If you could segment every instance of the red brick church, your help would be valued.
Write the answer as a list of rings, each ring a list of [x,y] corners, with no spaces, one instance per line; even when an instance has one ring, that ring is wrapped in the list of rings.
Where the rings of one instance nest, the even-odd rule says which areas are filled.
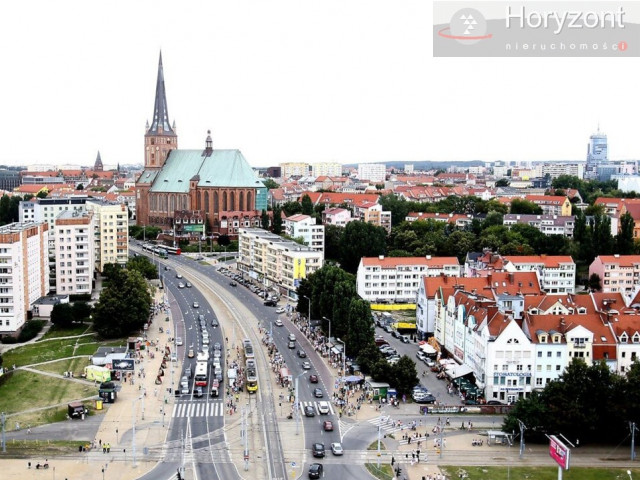
[[[166,98],[162,58],[160,53],[153,119],[145,134],[144,170],[136,181],[136,216],[138,225],[153,225],[168,230],[175,228],[176,232],[194,230],[186,225],[205,224],[207,234],[225,234],[236,236],[239,228],[260,226],[261,211],[267,208],[267,189],[238,149],[227,150],[215,149],[209,132],[203,149],[190,150],[178,149],[178,138],[175,126],[170,124]]]

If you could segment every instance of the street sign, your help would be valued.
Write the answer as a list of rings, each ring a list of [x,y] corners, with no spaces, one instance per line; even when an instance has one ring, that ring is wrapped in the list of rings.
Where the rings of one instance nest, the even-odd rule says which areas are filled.
[[[555,436],[549,436],[550,443],[549,450],[550,455],[553,460],[562,468],[568,471],[570,460],[570,449],[562,442]]]

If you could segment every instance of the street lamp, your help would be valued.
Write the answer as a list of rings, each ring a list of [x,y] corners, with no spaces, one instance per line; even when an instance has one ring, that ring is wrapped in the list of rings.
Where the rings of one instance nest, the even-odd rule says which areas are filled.
[[[329,323],[328,336],[328,341],[332,340],[331,339],[331,319],[327,318],[328,317],[323,317],[323,319],[327,321]]]
[[[307,333],[309,334],[311,330],[311,298],[304,295],[303,294],[303,298],[306,298],[308,301],[308,306],[309,310],[308,321],[309,332]]]
[[[136,432],[135,427],[136,429],[136,401],[143,399],[142,394],[140,397],[133,399],[132,404],[133,410],[132,419],[133,417],[132,436],[132,440],[133,462],[133,468],[137,467],[136,460],[136,445],[135,440]]]
[[[346,343],[339,338],[336,338],[336,342],[340,342],[343,346],[342,353],[342,362],[343,364],[342,369],[342,373],[343,379],[346,383],[346,378],[345,380],[346,374]]]
[[[627,474],[628,474],[630,480],[632,480],[632,475],[630,470],[627,470]]]
[[[102,467],[101,472],[102,470],[102,476],[103,480],[104,480],[105,476],[105,472],[108,466],[108,464],[106,464]]]

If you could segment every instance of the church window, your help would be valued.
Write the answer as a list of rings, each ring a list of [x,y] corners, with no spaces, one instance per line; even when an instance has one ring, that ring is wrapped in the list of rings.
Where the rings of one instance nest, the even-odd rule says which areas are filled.
[[[235,200],[235,192],[232,192],[230,195],[230,209],[233,211],[235,211],[236,207]]]
[[[225,190],[222,195],[222,209],[223,211],[227,211],[227,193]]]
[[[173,194],[170,199],[170,211],[172,212],[176,210],[175,200],[175,196]]]
[[[213,209],[215,213],[219,212],[219,195],[217,191],[216,190],[213,194]]]
[[[201,209],[201,196],[202,195],[198,194],[196,196],[196,209],[199,210]]]
[[[246,207],[247,210],[254,210],[252,195],[252,193],[251,192],[247,192],[247,196]]]
[[[210,203],[209,192],[207,191],[205,191],[204,198],[205,208],[205,212],[208,214],[210,210]]]
[[[242,190],[239,194],[239,204],[238,206],[239,210],[243,211],[247,209],[245,209],[244,200],[244,193]]]

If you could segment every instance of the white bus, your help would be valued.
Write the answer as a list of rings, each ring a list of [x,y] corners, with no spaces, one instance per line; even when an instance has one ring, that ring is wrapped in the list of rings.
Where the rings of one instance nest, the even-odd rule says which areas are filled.
[[[208,378],[207,377],[207,362],[197,362],[196,366],[195,375],[195,385],[197,386],[206,387]]]

